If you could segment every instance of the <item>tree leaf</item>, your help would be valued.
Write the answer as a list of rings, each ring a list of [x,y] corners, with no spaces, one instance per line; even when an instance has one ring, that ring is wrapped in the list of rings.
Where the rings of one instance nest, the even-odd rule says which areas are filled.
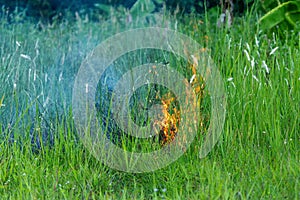
[[[295,26],[296,22],[300,20],[299,14],[300,10],[300,1],[290,1],[281,4],[268,12],[259,20],[260,25],[261,23],[261,28],[264,30],[270,29],[278,25],[283,22],[288,23],[291,27]]]
[[[155,6],[153,2],[151,1],[153,0],[137,0],[135,4],[134,4],[130,10],[130,14],[134,17],[141,16],[151,13],[155,10]]]

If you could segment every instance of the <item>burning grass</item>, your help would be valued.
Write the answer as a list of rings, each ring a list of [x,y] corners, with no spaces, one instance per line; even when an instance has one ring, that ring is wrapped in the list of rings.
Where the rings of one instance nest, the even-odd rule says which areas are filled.
[[[159,136],[161,145],[166,145],[173,141],[176,136],[178,132],[181,118],[180,115],[181,114],[180,109],[177,108],[175,104],[176,98],[171,92],[167,92],[169,93],[164,94],[160,99],[162,105],[161,108],[161,116],[155,121],[155,125],[159,127],[157,131],[156,131]],[[192,55],[191,58],[192,58],[188,63],[187,71],[192,74],[189,82],[185,82],[190,85],[193,89],[197,97],[198,102],[199,106],[204,96],[204,91],[205,87],[204,78],[200,76],[197,73],[196,67],[198,66],[198,60],[199,58]],[[203,120],[200,120],[200,126],[203,126]],[[190,91],[186,91],[187,94]]]

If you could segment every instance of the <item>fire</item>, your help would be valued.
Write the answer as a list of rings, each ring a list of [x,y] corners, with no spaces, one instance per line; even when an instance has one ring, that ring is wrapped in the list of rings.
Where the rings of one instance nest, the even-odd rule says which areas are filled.
[[[165,145],[168,144],[173,141],[177,134],[179,125],[180,123],[180,111],[175,105],[176,98],[170,92],[163,95],[163,96],[160,100],[162,104],[162,115],[161,119],[156,121],[155,124],[159,126],[159,130],[157,134],[162,138],[161,143],[161,145]],[[204,87],[205,89],[204,79],[198,75],[197,74],[196,67],[198,66],[198,62],[199,58],[195,56],[191,55],[192,59],[189,63],[188,68],[190,71],[192,75],[188,84],[193,88],[198,98],[198,102],[200,105],[200,102],[203,97]],[[202,122],[200,125],[202,126]]]
[[[171,95],[171,93],[166,93],[161,100],[162,106],[162,120],[156,122],[159,126],[160,127],[159,134],[162,138],[161,143],[163,145],[167,144],[174,140],[175,137],[178,131],[178,128],[180,120],[180,110],[175,107],[177,106],[174,106],[175,99],[176,98]]]
[[[198,97],[198,98],[200,101],[203,96],[203,94],[205,86],[203,77],[200,77],[197,73],[196,67],[198,66],[198,60],[201,59],[197,56],[191,55],[192,61],[189,62],[189,67],[192,73],[192,76],[190,80],[190,83],[193,88],[195,92]]]

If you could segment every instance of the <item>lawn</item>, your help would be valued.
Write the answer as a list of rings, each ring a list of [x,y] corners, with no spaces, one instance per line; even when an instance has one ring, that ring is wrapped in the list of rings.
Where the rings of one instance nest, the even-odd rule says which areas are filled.
[[[217,28],[215,11],[208,11],[204,16],[192,15],[178,19],[176,25],[177,31],[185,34],[199,43],[212,58],[223,79],[227,97],[226,116],[223,130],[218,142],[207,156],[201,159],[199,157],[202,136],[209,124],[210,99],[202,100],[203,122],[203,129],[197,132],[196,138],[184,154],[170,165],[152,172],[140,173],[128,173],[110,168],[97,159],[87,150],[76,132],[72,111],[72,91],[75,78],[81,64],[90,51],[107,38],[115,33],[137,27],[150,26],[138,17],[136,24],[112,18],[107,21],[93,21],[79,14],[75,19],[56,19],[50,24],[26,19],[21,12],[7,15],[2,9],[0,21],[0,178],[0,199],[227,199],[300,199],[300,193],[300,34],[289,30],[284,36],[261,31],[258,22],[259,17],[254,10],[241,17],[236,17],[232,28]],[[181,69],[182,61],[173,57],[168,61]],[[175,16],[165,14],[166,19],[176,21]],[[165,62],[164,57],[159,54],[152,57],[163,59],[157,62]],[[129,56],[121,58],[128,63]],[[136,65],[136,58],[129,61]]]

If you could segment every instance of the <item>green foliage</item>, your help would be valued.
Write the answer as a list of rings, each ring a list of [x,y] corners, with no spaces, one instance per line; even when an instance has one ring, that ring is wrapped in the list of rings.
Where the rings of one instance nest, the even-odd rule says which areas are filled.
[[[95,7],[99,9],[107,15],[115,14],[115,13],[119,12],[119,15],[123,15],[130,14],[130,16],[135,18],[138,17],[142,17],[155,11],[155,5],[152,0],[137,0],[129,10],[126,10],[123,6],[115,7],[110,6],[112,5],[98,3],[94,4]]]
[[[298,0],[287,1],[271,0],[261,0],[261,2],[263,9],[267,12],[259,21],[263,30],[268,30],[273,29],[278,26],[280,31],[283,32],[288,29],[296,29],[296,30],[300,28],[300,1]]]
[[[148,14],[154,12],[155,8],[155,5],[152,0],[137,0],[135,4],[134,4],[130,10],[131,15],[135,17],[140,16],[138,15],[143,15]]]
[[[186,13],[204,13],[206,9],[214,8],[220,5],[220,0],[187,0],[183,1],[177,0],[128,0],[124,1],[120,0],[22,0],[24,1],[14,0],[8,1],[0,0],[0,5],[3,5],[9,12],[13,12],[15,9],[24,11],[26,17],[29,17],[39,21],[54,21],[58,18],[67,17],[70,19],[70,16],[66,16],[66,13],[72,13],[73,19],[77,18],[73,15],[77,12],[82,15],[89,15],[90,19],[99,20],[99,15],[102,17],[108,17],[113,13],[118,13],[119,16],[128,16],[129,13],[133,17],[144,16],[162,9],[165,8],[172,13],[177,13],[181,14]],[[243,13],[247,7],[253,4],[254,0],[236,0],[234,3],[234,13]]]
[[[190,36],[206,47],[224,78],[228,99],[227,113],[223,136],[208,157],[199,160],[198,150],[204,135],[200,134],[184,155],[169,166],[151,173],[137,174],[129,174],[110,169],[94,158],[76,138],[71,111],[64,113],[66,119],[55,118],[49,122],[51,129],[56,135],[53,147],[46,146],[38,153],[33,153],[29,136],[32,123],[36,123],[34,133],[40,135],[43,118],[38,115],[33,119],[26,115],[28,107],[34,107],[36,99],[42,103],[35,113],[43,111],[43,103],[48,108],[62,104],[70,105],[62,102],[70,89],[66,86],[72,85],[72,76],[88,52],[103,39],[103,35],[112,35],[109,31],[119,24],[110,24],[105,28],[100,22],[77,20],[72,24],[68,18],[62,23],[46,24],[40,31],[33,22],[25,22],[17,24],[7,24],[4,17],[0,19],[0,98],[3,105],[0,109],[0,193],[1,199],[300,199],[300,134],[300,112],[299,108],[300,90],[300,69],[296,63],[300,63],[300,49],[294,45],[295,38],[280,39],[275,35],[270,39],[257,31],[256,16],[251,16],[235,19],[239,22],[229,31],[215,28],[210,14],[201,23],[199,18],[186,16],[185,23],[178,23],[178,31]],[[16,143],[9,143],[9,134],[19,135],[23,134],[28,136],[22,147]],[[19,105],[21,113],[6,117],[2,114],[8,114]],[[21,123],[17,126],[10,122],[13,117]],[[181,66],[180,62],[174,62],[173,66]],[[47,105],[48,95],[50,100]]]

